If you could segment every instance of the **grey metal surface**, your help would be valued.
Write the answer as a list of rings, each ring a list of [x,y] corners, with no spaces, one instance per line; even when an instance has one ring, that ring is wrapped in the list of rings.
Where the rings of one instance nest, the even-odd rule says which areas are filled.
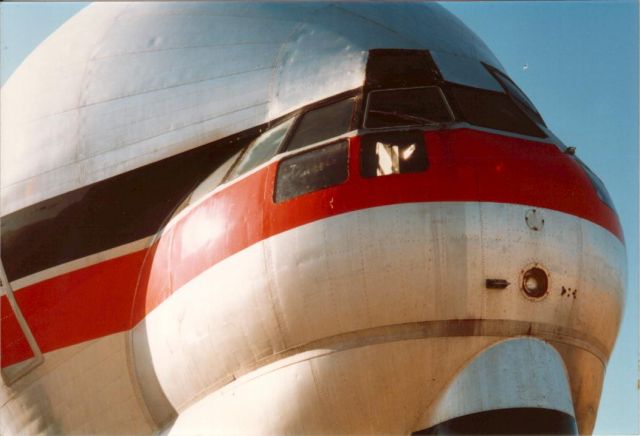
[[[473,202],[398,205],[345,214],[297,228],[246,248],[204,272],[176,292],[133,329],[48,353],[43,364],[11,386],[0,389],[0,432],[140,433],[158,429],[180,412],[175,424],[165,431],[178,433],[209,428],[213,419],[220,429],[272,432],[408,432],[423,427],[417,422],[424,413],[441,413],[442,417],[477,409],[477,397],[451,405],[470,390],[466,382],[491,369],[489,358],[499,356],[535,372],[537,359],[548,368],[535,374],[558,385],[527,387],[531,404],[544,398],[546,406],[569,410],[557,355],[538,341],[506,343],[482,354],[446,392],[446,386],[473,357],[504,337],[529,335],[544,339],[558,350],[568,370],[575,415],[584,433],[593,428],[604,370],[618,328],[625,287],[625,248],[611,233],[590,222],[548,209],[531,214],[528,206]],[[254,3],[95,3],[69,21],[29,57],[2,89],[1,99],[13,110],[2,112],[1,187],[2,214],[249,128],[308,103],[362,85],[367,51],[372,48],[428,48],[447,76],[457,83],[494,87],[486,76],[456,70],[470,59],[501,67],[485,45],[454,17],[435,4]],[[532,265],[542,265],[549,273],[550,293],[534,301],[518,290],[522,272]],[[511,384],[500,390],[506,397],[492,398],[491,408],[522,400]],[[513,284],[502,290],[485,289],[486,278],[504,278]],[[564,287],[580,290],[576,298],[565,298]],[[522,371],[504,368],[526,385]]]
[[[12,110],[2,110],[1,187],[2,215],[37,202],[246,129],[315,100],[362,85],[367,50],[374,48],[424,48],[476,59],[501,67],[486,46],[455,17],[436,4],[294,3],[146,2],[118,3],[94,3],[69,20],[29,56],[1,89],[2,105]]]
[[[524,221],[528,206],[490,203],[458,203],[452,202],[388,206],[341,215],[297,228],[254,245],[212,267],[186,285],[148,315],[144,323],[133,330],[144,330],[160,386],[187,429],[191,406],[204,410],[209,406],[195,406],[207,396],[227,413],[235,409],[214,393],[246,375],[253,381],[268,365],[274,365],[267,384],[293,402],[286,392],[295,389],[285,372],[277,374],[289,358],[296,362],[326,353],[359,369],[357,347],[397,347],[399,353],[407,342],[424,340],[426,357],[434,340],[458,337],[438,358],[454,366],[446,369],[431,367],[431,375],[441,382],[464,367],[451,356],[472,352],[471,344],[481,338],[493,340],[528,335],[586,354],[565,350],[562,357],[571,369],[571,391],[580,428],[586,433],[592,429],[603,372],[617,332],[624,292],[624,247],[612,234],[593,223],[544,208],[546,223],[542,231],[532,231]],[[368,361],[363,374],[351,374],[369,387],[358,388],[358,401],[364,401],[377,411],[380,392],[390,392],[376,385],[377,377],[400,379],[417,369],[415,364],[389,368],[383,354]],[[549,293],[539,300],[526,297],[520,288],[520,274],[532,265],[541,265],[550,273]],[[314,422],[346,399],[335,396],[319,400],[304,392],[310,407],[300,419]],[[417,413],[429,413],[428,406],[439,394],[423,380],[421,395],[426,404],[403,399],[403,406]],[[487,277],[505,278],[512,284],[502,291],[484,288]],[[320,431],[366,431],[356,421],[343,423],[345,427],[313,427]],[[242,429],[259,429],[261,413],[250,418],[247,411]],[[395,431],[413,431],[429,425],[411,427],[408,422],[396,422]],[[562,295],[563,286],[580,290],[578,297],[569,299]],[[556,361],[543,352],[552,374],[558,374]],[[288,415],[279,422],[274,418],[272,431],[283,431]],[[398,410],[376,419],[394,422]],[[198,413],[196,424],[206,426],[208,415]],[[511,357],[520,362],[534,351],[525,347],[524,357]],[[317,386],[335,382],[316,377]],[[566,400],[558,401],[554,406],[566,410]],[[532,395],[545,394],[539,389],[532,389]],[[327,354],[322,361],[334,359]],[[540,377],[552,376],[540,371]]]
[[[424,428],[458,417],[484,411],[513,408],[540,408],[556,410],[575,417],[567,371],[560,354],[548,343],[532,338],[514,338],[493,345],[477,356],[457,374],[439,398],[435,400],[429,413],[420,420],[419,427]]]

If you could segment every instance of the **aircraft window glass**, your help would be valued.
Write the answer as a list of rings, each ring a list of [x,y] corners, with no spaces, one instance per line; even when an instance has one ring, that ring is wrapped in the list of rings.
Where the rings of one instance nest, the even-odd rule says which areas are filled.
[[[208,193],[214,190],[222,181],[225,175],[227,174],[242,152],[242,150],[239,150],[216,169],[194,189],[188,200],[189,205],[194,203]]]
[[[327,188],[345,182],[348,176],[348,141],[341,141],[308,151],[283,159],[278,166],[274,199],[276,203],[282,202],[304,194]]]
[[[586,173],[590,180],[597,194],[601,201],[605,203],[608,207],[615,211],[615,208],[612,200],[604,184],[601,180],[586,164],[576,157],[576,160]]]
[[[498,81],[481,62],[467,57],[455,55],[444,52],[437,52],[433,51],[431,54],[439,69],[441,74],[445,81],[462,85],[496,91],[503,92],[503,88]]]
[[[438,87],[422,87],[414,88],[371,91],[368,96],[364,127],[371,128],[406,126],[436,125],[453,121],[453,116],[442,92]]]
[[[465,120],[472,124],[483,127],[537,137],[546,137],[545,133],[528,117],[524,114],[508,95],[501,93],[457,85],[450,85],[449,88],[457,106]]]
[[[214,170],[203,180],[196,187],[178,206],[173,212],[171,216],[175,216],[187,207],[195,203],[222,183],[225,176],[241,154],[245,148],[241,148],[228,158]]]
[[[295,150],[314,143],[340,135],[349,131],[351,126],[351,121],[353,116],[355,97],[353,97],[309,111],[303,115],[294,132],[287,148],[288,151]]]
[[[542,125],[546,125],[541,116],[531,101],[521,89],[508,77],[495,69],[490,69],[499,81],[505,90],[522,108],[529,116]]]
[[[227,179],[230,180],[243,174],[258,166],[272,158],[276,153],[286,135],[289,128],[292,124],[293,118],[290,119],[265,132],[254,141],[247,149],[236,166],[235,166]]]
[[[364,135],[361,139],[361,175],[366,178],[396,174],[414,173],[426,170],[428,163],[423,133],[419,131],[412,131],[408,132],[392,132]]]

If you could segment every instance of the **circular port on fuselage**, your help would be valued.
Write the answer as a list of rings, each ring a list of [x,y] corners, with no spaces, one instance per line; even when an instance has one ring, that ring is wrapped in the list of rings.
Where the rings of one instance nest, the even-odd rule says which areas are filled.
[[[541,298],[547,293],[548,287],[548,277],[545,271],[538,267],[532,267],[524,272],[522,279],[522,289],[528,297],[535,298]]]

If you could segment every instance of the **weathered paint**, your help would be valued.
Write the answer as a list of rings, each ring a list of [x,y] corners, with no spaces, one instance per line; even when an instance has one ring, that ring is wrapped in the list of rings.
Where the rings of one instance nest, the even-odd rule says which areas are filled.
[[[167,212],[154,217],[155,238],[146,233],[62,261],[24,274],[12,284],[18,304],[44,356],[43,363],[0,389],[0,433],[114,433],[216,431],[248,433],[357,432],[408,433],[472,409],[436,415],[442,396],[464,380],[464,368],[498,342],[525,335],[544,340],[549,366],[564,365],[580,433],[593,429],[605,365],[614,342],[624,298],[625,258],[622,234],[615,212],[601,201],[586,174],[551,132],[542,140],[455,124],[449,130],[424,132],[429,164],[426,172],[365,179],[359,176],[360,132],[350,132],[349,179],[343,184],[274,204],[273,191],[279,157],[192,203],[171,218]],[[67,23],[36,51],[2,89],[2,100],[15,110],[2,112],[2,209],[4,215],[49,202],[41,216],[61,214],[55,203],[59,195],[86,196],[85,187],[133,172],[253,129],[294,110],[363,85],[368,50],[376,48],[428,49],[446,77],[455,83],[497,89],[483,70],[462,72],[457,66],[481,61],[502,69],[485,45],[461,23],[434,4],[254,4],[182,3],[94,4]],[[3,297],[3,376],[23,369],[30,356],[24,334]],[[523,272],[537,264],[549,274],[549,292],[540,299],[527,298],[520,288]],[[557,391],[546,406],[566,409],[566,392]],[[487,278],[510,282],[504,290],[486,289]],[[534,406],[540,398],[508,405]],[[502,393],[513,395],[513,384]]]

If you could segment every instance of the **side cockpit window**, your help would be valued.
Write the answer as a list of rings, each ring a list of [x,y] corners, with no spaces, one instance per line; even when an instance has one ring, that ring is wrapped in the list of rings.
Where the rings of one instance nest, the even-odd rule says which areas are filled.
[[[612,200],[604,184],[601,180],[583,161],[576,157],[575,159],[587,175],[600,200],[604,203],[610,208],[615,211],[616,210]]]
[[[348,177],[348,141],[343,139],[327,144],[321,144],[309,150],[300,151],[285,158],[279,163],[277,172],[274,196],[274,202],[279,203],[309,193],[328,188],[345,182]],[[352,97],[309,110],[303,114],[294,129],[286,146],[286,152],[298,150],[307,146],[331,139],[349,132],[352,127],[356,98]]]
[[[229,171],[242,153],[244,149],[240,144],[230,146],[226,149],[221,149],[216,151],[216,156],[220,159],[210,174],[202,179],[197,185],[181,203],[177,206],[172,215],[174,216],[187,207],[199,201],[217,188],[223,181]]]
[[[367,99],[366,113],[364,123],[365,128],[401,127],[408,126],[438,126],[442,123],[453,121],[453,115],[440,88],[433,86],[428,87],[421,87],[398,89],[390,89],[378,90],[370,92]]]
[[[239,150],[222,164],[215,170],[195,188],[189,197],[188,204],[192,204],[204,196],[209,192],[213,191],[222,181],[233,165],[241,154],[243,150]]]
[[[282,202],[304,194],[327,188],[345,182],[348,176],[348,144],[346,139],[338,142],[320,147],[291,156],[282,160],[279,165],[276,180],[274,199],[276,203]]]
[[[495,68],[473,59],[440,52],[433,52],[432,56],[437,65],[444,82],[443,88],[458,118],[476,126],[542,138],[548,136],[540,126],[546,127],[542,118],[531,101],[517,85],[503,73]]]
[[[252,142],[244,153],[227,178],[228,181],[239,176],[266,162],[276,155],[280,146],[295,118],[291,118],[268,130]]]
[[[482,127],[536,137],[546,137],[547,135],[528,117],[519,109],[509,96],[503,93],[453,84],[449,86],[449,90],[463,119],[471,124]]]
[[[347,133],[351,128],[352,121],[355,103],[355,97],[353,97],[310,110],[303,115],[297,124],[287,147],[287,151],[291,151],[325,140]]]
[[[349,132],[352,126],[356,97],[350,97],[308,110],[297,118],[292,117],[263,133],[249,145],[225,179],[229,181],[250,171],[268,161],[279,153],[294,151],[316,143],[331,139]],[[281,202],[303,194],[319,190],[344,182],[347,177],[348,142],[343,140],[326,145],[320,145],[312,150],[294,154],[283,159],[278,166],[274,201]]]
[[[515,101],[518,106],[531,118],[538,123],[546,126],[540,114],[531,101],[526,95],[510,78],[494,68],[487,67],[500,83],[504,89]]]

